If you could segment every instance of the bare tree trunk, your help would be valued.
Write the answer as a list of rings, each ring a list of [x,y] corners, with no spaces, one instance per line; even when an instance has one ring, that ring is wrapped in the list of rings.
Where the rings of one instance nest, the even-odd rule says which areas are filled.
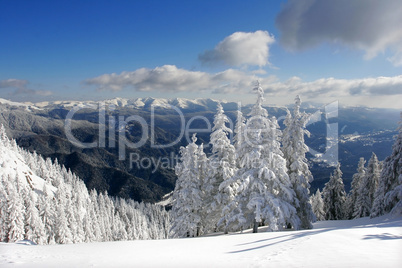
[[[256,219],[254,219],[253,233],[258,233],[258,230],[259,222],[256,221]]]

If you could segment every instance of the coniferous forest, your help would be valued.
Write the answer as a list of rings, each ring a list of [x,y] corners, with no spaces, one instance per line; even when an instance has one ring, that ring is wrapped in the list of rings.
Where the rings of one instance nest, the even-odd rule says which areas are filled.
[[[211,153],[208,158],[202,145],[196,145],[197,138],[194,134],[191,144],[181,148],[181,161],[176,168],[178,178],[173,196],[173,206],[171,214],[172,226],[172,235],[178,237],[195,236],[218,231],[242,231],[253,227],[253,232],[258,232],[258,226],[267,226],[270,231],[289,229],[295,230],[312,228],[312,222],[319,220],[340,220],[371,216],[375,217],[391,212],[400,213],[402,204],[402,112],[398,136],[393,147],[393,152],[382,164],[373,153],[366,167],[364,158],[360,159],[357,173],[353,176],[352,189],[348,195],[345,190],[340,162],[335,168],[324,188],[310,195],[310,183],[313,179],[306,157],[308,149],[304,141],[304,135],[310,135],[305,127],[310,115],[300,112],[301,100],[297,95],[292,113],[288,111],[285,121],[285,129],[281,131],[275,117],[269,117],[267,110],[262,107],[264,91],[258,83],[254,90],[257,94],[257,100],[246,118],[239,109],[234,130],[234,143],[230,143],[228,136],[232,131],[225,124],[229,120],[224,114],[222,106],[218,106],[210,139]]]

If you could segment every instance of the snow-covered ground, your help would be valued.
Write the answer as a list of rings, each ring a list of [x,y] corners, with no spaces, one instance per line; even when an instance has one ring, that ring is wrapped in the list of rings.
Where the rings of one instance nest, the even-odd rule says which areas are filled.
[[[402,217],[391,217],[387,215],[382,217],[373,219],[365,218],[349,221],[327,221],[315,223],[312,230],[276,232],[269,232],[221,235],[196,238],[117,242],[42,246],[0,243],[0,267],[154,267],[402,267]]]

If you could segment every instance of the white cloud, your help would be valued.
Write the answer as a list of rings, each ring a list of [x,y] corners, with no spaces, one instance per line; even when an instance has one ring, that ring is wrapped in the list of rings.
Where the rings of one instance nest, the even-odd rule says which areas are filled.
[[[110,90],[117,91],[121,90],[125,87],[132,87],[138,91],[182,91],[191,90],[191,88],[204,88],[208,85],[204,83],[208,80],[208,73],[190,71],[183,69],[179,69],[173,65],[165,65],[154,69],[143,68],[130,72],[123,72],[120,74],[105,74],[98,77],[86,80],[84,84],[91,85],[98,85],[98,90]]]
[[[291,50],[301,50],[315,46],[323,42],[339,43],[355,49],[360,49],[366,51],[365,58],[370,59],[374,57],[388,49],[400,54],[402,50],[402,4],[400,0],[387,0],[383,1],[375,0],[339,0],[335,1],[321,0],[290,0],[283,7],[276,20],[277,26],[281,33],[280,41],[287,48]],[[395,65],[402,65],[401,60],[401,56],[389,60]]]
[[[322,98],[329,97],[366,96],[376,97],[377,96],[383,96],[402,95],[402,75],[398,76],[390,77],[365,78],[359,79],[346,79],[324,78],[309,82],[304,82],[298,77],[294,77],[284,82],[277,81],[266,85],[267,91],[268,92],[274,95],[279,95],[293,93],[315,98],[320,97]]]
[[[0,88],[24,88],[28,83],[28,81],[27,80],[13,79],[9,79],[5,80],[0,80]]]
[[[266,31],[258,31],[254,32],[236,32],[222,40],[213,50],[208,50],[199,55],[199,59],[202,63],[209,64],[223,63],[232,66],[254,65],[261,66],[259,67],[269,64],[268,57],[269,59],[269,46],[276,41],[273,36]]]
[[[248,86],[252,81],[254,76],[250,75],[238,70],[230,69],[223,72],[212,74],[204,72],[181,69],[173,65],[165,65],[153,69],[143,68],[128,72],[123,72],[120,74],[105,74],[94,78],[88,79],[83,82],[87,85],[93,85],[97,86],[98,90],[104,90],[119,91],[125,88],[130,88],[136,91],[148,91],[171,92],[196,92],[209,90],[216,92],[231,92],[245,88],[245,82]]]
[[[396,52],[393,56],[388,58],[389,61],[395,66],[402,66],[402,49],[400,49],[400,50]]]
[[[30,83],[26,80],[14,79],[8,79],[6,80],[0,80],[0,89],[13,89],[12,95],[24,95],[22,94],[29,95],[49,96],[53,94],[51,91],[35,90],[27,88],[27,85]]]

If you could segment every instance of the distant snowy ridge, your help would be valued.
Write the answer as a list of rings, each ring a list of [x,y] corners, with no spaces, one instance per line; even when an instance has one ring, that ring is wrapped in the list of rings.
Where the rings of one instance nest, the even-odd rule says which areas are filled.
[[[70,109],[79,106],[89,106],[98,105],[101,103],[107,106],[114,106],[118,108],[144,109],[159,108],[170,108],[173,106],[182,109],[207,110],[215,111],[217,107],[218,103],[220,103],[224,106],[225,110],[236,110],[240,102],[243,107],[251,105],[248,103],[242,103],[242,99],[237,102],[207,98],[198,98],[194,99],[180,98],[155,98],[151,97],[141,98],[125,98],[115,97],[117,98],[95,101],[91,100],[83,101],[66,100],[54,101],[46,101],[33,103],[31,102],[16,102],[0,98],[0,105],[6,105],[10,107],[18,107],[27,110],[36,109],[34,110],[50,109]],[[321,109],[330,103],[324,103],[306,102],[302,104],[302,109]],[[349,106],[341,103],[337,103],[339,108],[348,109],[364,109],[367,111],[372,111],[377,108],[359,107]],[[265,107],[278,108],[284,109],[292,107],[292,104],[284,105],[268,104],[264,104]]]
[[[15,102],[8,100],[0,98],[0,108],[1,106],[12,107],[16,107],[21,108],[25,110],[30,111],[33,109],[37,110],[42,109],[38,106],[32,103],[25,103]]]
[[[136,109],[151,108],[149,107],[169,108],[173,106],[184,109],[193,108],[199,108],[215,110],[218,103],[229,105],[236,107],[237,103],[223,100],[218,100],[206,98],[207,99],[200,98],[196,99],[176,98],[169,99],[161,98],[154,98],[150,97],[144,98],[136,98],[132,99],[120,98],[116,98],[99,101],[55,101],[32,103],[19,103],[0,99],[0,103],[12,106],[27,107],[35,107],[39,109],[53,109],[58,108],[69,109],[76,106],[95,105],[102,103],[106,105],[113,105],[120,108],[124,108],[124,107]]]

